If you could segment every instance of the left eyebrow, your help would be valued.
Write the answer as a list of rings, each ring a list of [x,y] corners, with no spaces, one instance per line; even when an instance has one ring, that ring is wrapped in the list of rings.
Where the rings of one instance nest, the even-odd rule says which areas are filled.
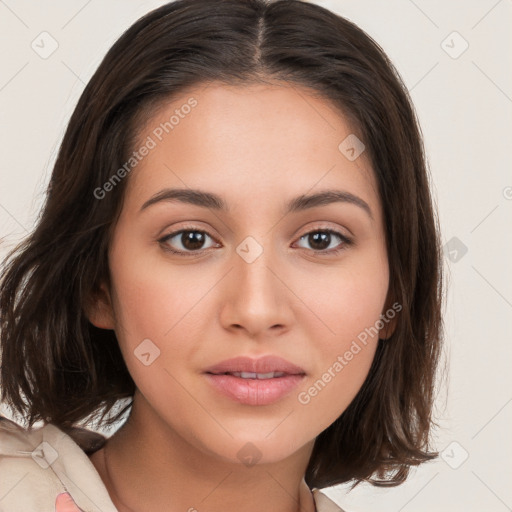
[[[285,213],[292,213],[306,210],[312,208],[326,205],[337,202],[341,202],[351,204],[363,209],[372,220],[374,219],[371,209],[367,202],[361,198],[347,191],[335,190],[327,190],[309,195],[301,195],[288,202],[285,208]],[[183,203],[190,204],[215,210],[230,211],[229,207],[225,201],[221,197],[214,193],[193,189],[171,189],[167,188],[160,191],[145,202],[140,209],[141,212],[153,204],[165,201],[178,201]]]
[[[309,195],[302,195],[295,198],[290,201],[287,206],[286,212],[296,212],[319,206],[322,206],[337,202],[341,202],[351,204],[363,209],[372,220],[374,219],[371,209],[367,202],[361,198],[347,191],[333,190],[327,190]]]

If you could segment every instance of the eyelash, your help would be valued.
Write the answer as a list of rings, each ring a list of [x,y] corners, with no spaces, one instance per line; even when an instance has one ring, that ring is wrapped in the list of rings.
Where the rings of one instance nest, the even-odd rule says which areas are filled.
[[[186,227],[170,233],[157,240],[162,246],[164,250],[174,254],[186,257],[194,256],[209,249],[200,249],[196,251],[182,251],[171,248],[166,242],[178,235],[187,232],[196,232],[205,234],[215,241],[215,238],[206,231],[192,227]],[[340,248],[328,250],[317,250],[311,249],[310,251],[320,255],[336,255],[345,250],[350,246],[354,244],[353,240],[349,238],[337,231],[329,228],[319,228],[314,230],[310,231],[299,237],[299,240],[306,237],[311,234],[316,233],[327,233],[335,235],[341,239],[342,243]]]

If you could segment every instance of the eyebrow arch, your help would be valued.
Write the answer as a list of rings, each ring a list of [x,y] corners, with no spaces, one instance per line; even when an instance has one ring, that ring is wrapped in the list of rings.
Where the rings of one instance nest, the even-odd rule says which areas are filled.
[[[306,195],[301,195],[293,199],[287,204],[286,211],[291,213],[301,211],[318,206],[322,206],[337,202],[340,202],[352,204],[364,210],[373,221],[374,219],[371,209],[367,202],[355,195],[346,191],[334,190],[326,190],[314,194]]]
[[[216,194],[195,189],[172,189],[166,188],[155,194],[142,205],[140,212],[152,205],[164,201],[170,202],[176,201],[216,210],[230,211],[228,205],[221,197]],[[357,196],[346,191],[336,190],[325,190],[314,194],[306,195],[301,195],[288,202],[285,208],[285,213],[292,213],[306,210],[312,208],[338,202],[348,203],[357,206],[365,211],[372,220],[374,219],[370,206],[364,200]]]

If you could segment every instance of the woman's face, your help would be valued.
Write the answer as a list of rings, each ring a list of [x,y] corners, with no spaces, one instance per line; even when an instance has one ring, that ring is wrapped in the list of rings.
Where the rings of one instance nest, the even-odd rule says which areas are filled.
[[[385,307],[389,276],[382,213],[372,169],[349,123],[328,103],[295,86],[228,86],[215,83],[191,90],[163,107],[141,131],[128,181],[123,208],[112,241],[109,255],[112,313],[95,315],[93,324],[115,329],[126,364],[136,384],[139,420],[163,424],[193,447],[226,460],[276,462],[311,444],[348,407],[368,374],[378,339],[375,328]],[[294,368],[279,363],[259,366],[217,365],[236,356],[255,360],[271,355],[288,361]],[[239,370],[250,374],[219,375]]]

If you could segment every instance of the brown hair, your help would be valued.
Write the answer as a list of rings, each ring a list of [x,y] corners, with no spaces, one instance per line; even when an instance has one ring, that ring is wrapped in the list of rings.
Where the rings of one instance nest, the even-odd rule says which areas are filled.
[[[340,417],[317,437],[306,473],[308,486],[320,488],[352,480],[392,486],[405,481],[410,467],[437,456],[429,450],[436,371],[442,342],[442,266],[438,222],[432,205],[421,133],[410,98],[399,75],[378,44],[353,23],[317,5],[296,0],[176,0],[149,13],[137,21],[113,45],[84,90],[70,120],[58,154],[40,219],[31,235],[8,255],[4,264],[0,293],[2,367],[0,373],[1,399],[28,420],[29,428],[39,419],[69,430],[88,417],[99,417],[102,425],[113,425],[132,403],[113,416],[118,399],[131,397],[136,387],[127,369],[113,331],[96,328],[87,319],[83,308],[102,280],[109,283],[107,248],[121,208],[126,178],[100,201],[94,194],[127,159],[134,146],[141,119],[147,119],[152,109],[187,87],[215,80],[231,85],[276,80],[307,87],[333,102],[361,133],[374,170],[383,207],[390,275],[388,303],[398,302],[402,307],[393,336],[380,341],[370,372],[356,397]]]

